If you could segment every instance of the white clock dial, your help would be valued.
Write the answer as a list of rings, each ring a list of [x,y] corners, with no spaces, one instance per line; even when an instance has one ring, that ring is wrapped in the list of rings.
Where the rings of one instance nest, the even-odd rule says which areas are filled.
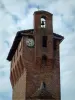
[[[30,47],[33,47],[34,45],[34,40],[35,39],[30,38],[26,39],[26,45]]]

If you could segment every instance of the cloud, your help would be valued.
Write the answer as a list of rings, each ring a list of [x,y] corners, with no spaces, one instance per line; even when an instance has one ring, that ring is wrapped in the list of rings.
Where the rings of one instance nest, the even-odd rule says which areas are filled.
[[[9,47],[9,42],[5,40],[4,43],[7,44],[5,45]]]
[[[75,47],[74,43],[75,39],[75,9],[75,1],[73,0],[38,0],[34,1],[36,0],[0,0],[0,36],[0,56],[1,54],[0,61],[0,81],[1,79],[0,88],[0,100],[4,100],[5,98],[9,100],[11,97],[11,89],[9,79],[10,72],[9,74],[10,63],[6,60],[7,56],[8,53],[13,41],[17,31],[27,29],[34,28],[33,23],[33,13],[38,10],[38,5],[40,10],[45,10],[50,12],[53,13],[53,28],[54,32],[62,35],[66,38],[64,40],[60,45],[60,49],[61,73],[61,84],[62,100],[71,100],[75,98],[74,94],[75,90],[74,86],[75,82],[74,77],[75,70],[74,66],[75,58]],[[5,82],[8,85],[6,86],[5,86]],[[5,87],[3,87],[4,85]]]
[[[9,100],[10,99],[11,100],[12,95],[11,97],[12,94],[11,83],[10,85],[9,75],[10,71],[9,73],[10,70],[8,66],[7,68],[6,64],[5,66],[1,68],[1,65],[0,68],[0,82],[1,80],[0,85],[0,100],[5,100],[6,97],[6,100],[8,99]]]

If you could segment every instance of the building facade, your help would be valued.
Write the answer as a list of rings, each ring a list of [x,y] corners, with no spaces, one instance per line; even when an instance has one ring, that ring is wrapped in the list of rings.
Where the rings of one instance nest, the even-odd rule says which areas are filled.
[[[60,48],[59,46],[62,41],[64,38],[64,37],[55,33],[53,33],[52,16],[54,16],[50,13],[46,11],[35,11],[34,14],[34,29],[33,29],[18,31],[15,38],[11,48],[8,55],[7,60],[10,61],[11,61],[10,74],[10,79],[12,87],[12,100],[59,100],[61,99],[60,76]]]

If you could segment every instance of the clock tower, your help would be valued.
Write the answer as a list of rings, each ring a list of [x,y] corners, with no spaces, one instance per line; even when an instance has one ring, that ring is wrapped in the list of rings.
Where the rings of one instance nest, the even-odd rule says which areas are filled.
[[[34,29],[33,29],[18,31],[15,38],[11,48],[8,55],[7,60],[11,61],[10,74],[10,79],[12,87],[12,100],[60,100],[61,98],[60,78],[60,50],[59,46],[62,41],[64,38],[64,37],[55,33],[53,33],[52,16],[54,16],[50,13],[46,11],[38,11],[34,12]]]

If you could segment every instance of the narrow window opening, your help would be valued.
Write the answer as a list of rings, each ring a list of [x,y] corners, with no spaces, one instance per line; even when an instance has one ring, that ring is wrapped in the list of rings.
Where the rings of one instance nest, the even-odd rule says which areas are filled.
[[[47,47],[47,36],[43,36],[42,39],[42,45],[43,47]]]
[[[42,64],[45,65],[46,65],[47,61],[47,57],[44,55],[42,57]]]
[[[55,39],[53,45],[54,51],[55,51],[57,47],[57,43]]]
[[[56,55],[57,46],[57,42],[58,41],[54,40],[53,44],[54,56]]]

